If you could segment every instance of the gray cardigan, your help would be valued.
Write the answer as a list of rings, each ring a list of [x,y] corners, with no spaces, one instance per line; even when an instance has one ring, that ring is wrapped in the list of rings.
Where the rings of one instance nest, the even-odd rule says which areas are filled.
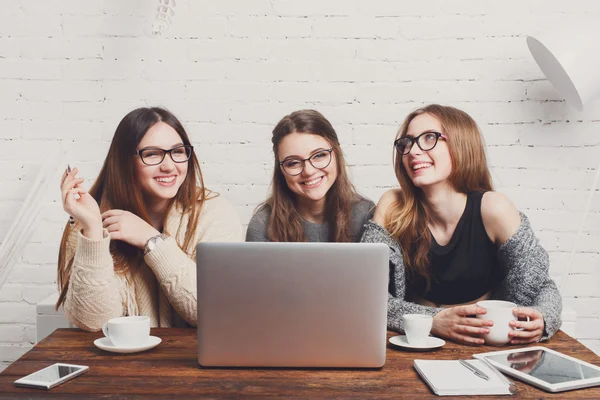
[[[506,269],[506,275],[504,279],[492,294],[492,298],[511,301],[523,307],[531,307],[539,311],[544,316],[545,326],[542,341],[550,338],[561,326],[562,301],[558,289],[548,273],[549,267],[549,258],[547,252],[542,248],[531,227],[528,218],[521,213],[521,223],[514,235],[498,248],[497,254],[501,264]],[[388,293],[388,330],[403,331],[402,316],[409,313],[414,313],[434,315],[443,309],[419,305],[405,300],[406,286],[405,272],[401,250],[398,242],[383,228],[371,220],[367,224],[363,237],[361,241],[368,243],[386,243],[390,249],[390,276],[393,280],[389,286],[392,293]]]

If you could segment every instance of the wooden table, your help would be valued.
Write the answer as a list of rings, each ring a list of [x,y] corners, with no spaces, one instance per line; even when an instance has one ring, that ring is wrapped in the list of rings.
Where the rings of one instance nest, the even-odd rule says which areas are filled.
[[[370,399],[393,398],[436,398],[413,368],[413,359],[447,359],[470,358],[473,353],[497,350],[491,347],[468,347],[448,342],[443,348],[429,352],[406,352],[388,344],[386,365],[378,370],[286,369],[216,369],[199,367],[197,363],[196,331],[192,329],[158,328],[152,330],[152,335],[161,337],[163,341],[158,347],[146,352],[130,354],[116,354],[103,351],[92,345],[95,339],[101,337],[102,333],[89,333],[74,329],[59,329],[38,344],[0,374],[0,398],[86,398],[116,398],[124,396],[128,398],[196,398],[200,397],[259,398],[278,396],[288,398],[366,398]],[[89,372],[48,391],[14,387],[13,382],[17,379],[56,362],[89,365]],[[560,331],[545,346],[600,366],[600,358],[574,339]],[[515,380],[519,398],[577,398],[600,399],[600,387],[552,394]],[[388,338],[396,334],[388,331]]]

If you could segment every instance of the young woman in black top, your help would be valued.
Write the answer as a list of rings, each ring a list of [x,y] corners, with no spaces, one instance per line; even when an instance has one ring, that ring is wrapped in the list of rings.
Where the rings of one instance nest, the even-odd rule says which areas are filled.
[[[395,170],[401,188],[387,191],[379,202],[373,220],[368,224],[362,242],[386,242],[390,247],[391,276],[388,303],[388,328],[403,331],[402,316],[410,312],[433,315],[432,334],[465,343],[483,344],[482,338],[493,324],[491,320],[475,318],[487,312],[475,302],[486,299],[499,299],[511,301],[519,305],[513,312],[523,320],[510,322],[511,326],[523,330],[512,330],[509,335],[513,344],[534,342],[552,336],[560,326],[561,300],[556,286],[548,274],[548,256],[533,233],[526,216],[518,212],[508,198],[493,190],[480,131],[471,117],[461,110],[437,105],[430,105],[408,114],[394,143],[396,151]]]

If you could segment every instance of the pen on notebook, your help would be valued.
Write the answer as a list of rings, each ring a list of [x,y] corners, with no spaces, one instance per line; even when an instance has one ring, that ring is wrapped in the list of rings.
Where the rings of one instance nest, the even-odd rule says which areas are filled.
[[[485,364],[495,375],[499,377],[501,381],[508,385],[508,387],[510,394],[516,394],[517,392],[515,384],[511,381],[506,378],[501,372],[484,357],[478,359]]]
[[[460,364],[464,366],[471,371],[477,376],[483,379],[488,380],[491,378],[485,373],[479,369],[464,360],[460,359],[459,360]]]

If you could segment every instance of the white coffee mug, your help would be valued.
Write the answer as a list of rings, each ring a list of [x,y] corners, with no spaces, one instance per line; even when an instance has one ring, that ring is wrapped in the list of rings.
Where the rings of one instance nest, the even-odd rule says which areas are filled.
[[[115,347],[133,347],[145,344],[148,340],[150,333],[150,320],[148,316],[129,316],[127,317],[120,317],[111,319],[106,323],[103,326],[102,330],[105,336],[112,342]]]
[[[432,327],[433,320],[432,316],[420,314],[405,314],[403,317],[403,321],[404,329],[408,343],[412,345],[423,345],[427,343],[427,340]]]
[[[489,327],[490,332],[483,336],[486,344],[497,346],[507,344],[511,339],[508,334],[512,330],[519,330],[509,326],[509,322],[518,320],[518,317],[514,314],[513,309],[517,307],[515,303],[507,301],[497,300],[486,300],[475,303],[480,307],[486,309],[486,314],[478,314],[476,317],[480,319],[493,320],[493,326]]]

